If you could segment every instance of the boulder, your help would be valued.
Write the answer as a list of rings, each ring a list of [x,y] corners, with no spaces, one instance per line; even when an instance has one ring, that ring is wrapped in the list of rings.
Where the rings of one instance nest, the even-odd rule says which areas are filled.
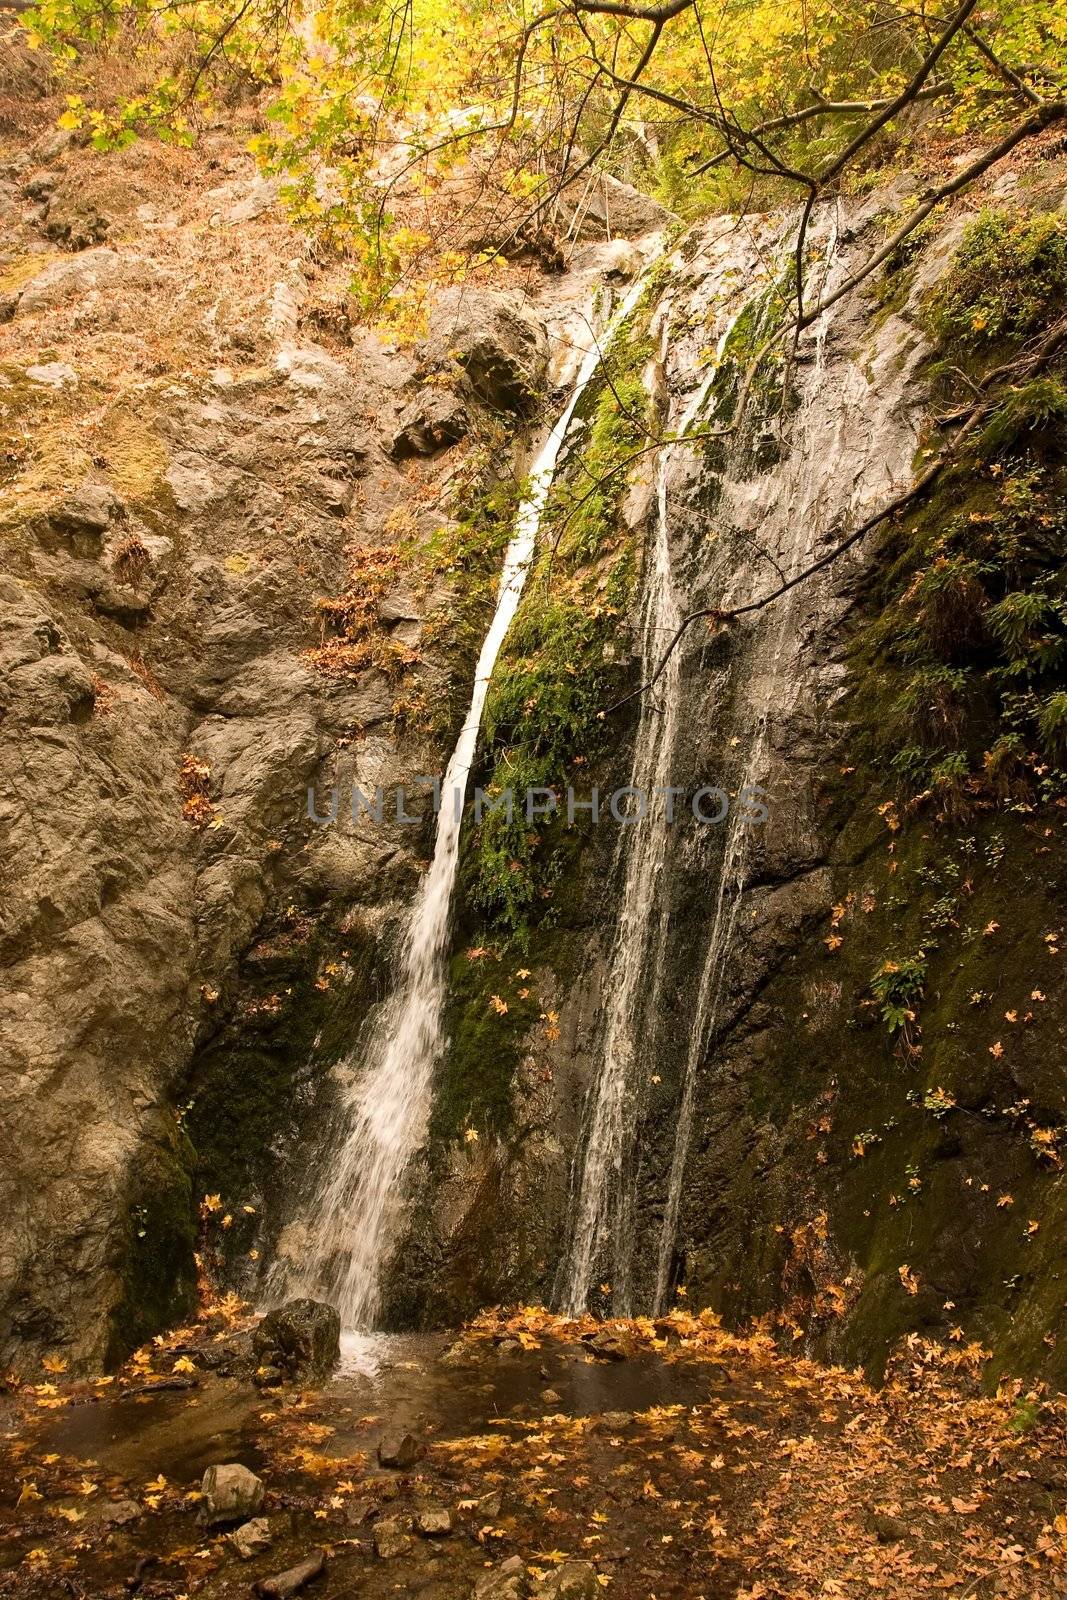
[[[410,403],[401,414],[390,448],[393,458],[399,460],[414,455],[429,455],[454,444],[464,437],[469,427],[467,411],[461,398],[449,390],[431,387]]]
[[[638,277],[644,268],[644,257],[635,245],[624,239],[616,239],[604,246],[600,247],[602,253],[599,258],[600,269],[606,281],[629,282]]]
[[[525,410],[541,392],[547,371],[548,345],[544,325],[519,295],[512,292],[456,288],[442,293],[431,315],[429,335],[418,351],[420,369],[425,373],[455,373],[474,397],[497,411]]]
[[[273,1541],[268,1518],[256,1518],[246,1522],[228,1535],[229,1540],[241,1560],[250,1560],[270,1547]]]
[[[560,226],[574,239],[600,238],[633,240],[663,229],[673,220],[672,214],[656,201],[631,185],[605,173],[598,173],[592,184],[579,180],[563,190],[557,201],[557,214]]]
[[[120,253],[108,247],[87,250],[74,258],[66,257],[51,262],[23,288],[17,298],[17,313],[20,317],[54,309],[72,300],[109,288],[149,289],[161,281],[165,275],[156,264],[141,256]]]
[[[252,1345],[258,1368],[273,1370],[292,1382],[321,1382],[327,1379],[340,1356],[340,1316],[334,1307],[311,1299],[298,1299],[286,1303],[268,1314],[254,1331]]]
[[[418,1441],[412,1434],[404,1432],[385,1436],[378,1445],[377,1456],[380,1465],[403,1471],[409,1470],[418,1460],[422,1452]]]
[[[201,1487],[202,1496],[199,1519],[202,1524],[210,1527],[228,1523],[243,1522],[256,1516],[262,1507],[264,1496],[264,1485],[258,1477],[243,1465],[236,1463],[209,1466],[203,1477]]]
[[[32,365],[26,368],[26,378],[31,382],[45,387],[60,388],[77,385],[78,381],[77,372],[67,363],[54,361]]]
[[[471,1600],[521,1600],[528,1592],[528,1581],[526,1569],[518,1555],[509,1558],[478,1579],[472,1592]]]
[[[599,1358],[607,1360],[618,1361],[630,1358],[635,1354],[635,1344],[627,1333],[606,1329],[585,1340],[587,1347]]]

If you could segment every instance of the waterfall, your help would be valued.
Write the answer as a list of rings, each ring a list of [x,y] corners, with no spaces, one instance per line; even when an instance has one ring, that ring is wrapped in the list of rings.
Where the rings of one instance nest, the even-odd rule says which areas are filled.
[[[753,831],[736,811],[731,815],[717,886],[714,912],[700,975],[687,1046],[666,1200],[658,1244],[653,1312],[657,1315],[664,1307],[669,1287],[687,1161],[692,1137],[696,1089],[701,1064],[717,1030],[725,975],[734,938],[753,845]],[[767,754],[770,714],[779,700],[784,649],[794,624],[799,591],[793,588],[782,599],[772,620],[762,688],[748,721],[746,746],[737,790],[755,785],[762,777]],[[806,516],[789,495],[782,495],[780,516],[788,534],[774,582],[794,577],[811,559],[819,519],[809,514],[820,495],[811,485],[827,467],[807,439],[794,438],[790,460],[800,460],[803,482],[798,491]],[[805,404],[815,411],[824,375],[828,312],[823,312],[813,327],[815,361],[805,395]],[[830,213],[826,242],[816,286],[809,285],[809,297],[827,292],[833,285],[839,232],[836,207]]]
[[[654,1011],[666,946],[668,912],[658,893],[671,836],[665,809],[655,808],[635,827],[621,831],[620,850],[625,856],[620,914],[605,987],[608,999],[572,1226],[571,1246],[563,1268],[559,1299],[568,1312],[583,1310],[594,1269],[604,1255],[612,1278],[614,1307],[623,1312],[631,1311],[631,1283],[633,1184],[627,1180],[635,1118],[627,1116],[634,1097],[634,1068],[641,1011]],[[656,660],[682,620],[669,547],[668,478],[673,451],[685,448],[677,443],[659,451],[655,473],[655,507],[652,549],[648,560],[641,615],[642,659],[646,667]],[[679,711],[679,658],[677,651],[669,660],[654,696],[643,699],[629,783],[649,797],[670,782]],[[702,409],[716,372],[716,362],[683,412],[676,430],[680,439]],[[670,330],[669,304],[660,308],[660,362],[665,360]]]
[[[609,1277],[613,1310],[626,1315],[636,1311],[633,1277],[636,1228],[637,1149],[643,1084],[656,1055],[670,927],[667,888],[672,831],[665,806],[624,832],[619,844],[620,910],[604,986],[605,1008],[582,1145],[576,1161],[569,1248],[555,1286],[558,1302],[572,1314],[584,1309],[595,1276]],[[669,508],[672,469],[694,455],[684,436],[703,413],[730,336],[743,312],[765,295],[768,285],[756,266],[761,257],[776,270],[795,245],[795,227],[788,223],[774,234],[769,253],[757,248],[746,263],[746,249],[724,234],[725,255],[713,275],[712,311],[723,319],[711,365],[676,421],[674,441],[659,453],[655,476],[654,516],[641,615],[642,670],[650,676],[683,617],[671,561]],[[658,1310],[668,1286],[693,1115],[698,1069],[716,1025],[718,1004],[754,832],[742,809],[730,812],[711,921],[687,1031],[676,1132],[655,1259],[654,1302]],[[653,691],[642,699],[629,784],[648,795],[670,784],[682,709],[681,651],[674,651]],[[759,782],[766,750],[767,720],[793,607],[786,603],[776,618],[764,700],[739,736],[747,746],[735,792]],[[796,518],[784,575],[790,575],[806,557],[812,532],[809,519]],[[671,336],[671,305],[661,307],[661,360],[665,363]],[[838,234],[832,225],[822,265],[820,291],[826,286]],[[823,361],[825,314],[815,331],[816,377]],[[714,406],[704,423],[710,426],[718,412]]]
[[[305,1216],[298,1263],[277,1262],[270,1279],[271,1292],[320,1295],[337,1305],[344,1327],[371,1327],[379,1307],[382,1268],[395,1244],[404,1207],[404,1180],[411,1160],[425,1141],[429,1122],[434,1070],[444,1047],[442,1021],[451,902],[458,863],[462,812],[494,663],[519,604],[560,451],[580,397],[599,365],[602,351],[632,309],[644,285],[639,277],[624,297],[599,344],[587,319],[588,338],[567,401],[530,469],[527,492],[517,512],[513,535],[505,554],[495,612],[477,662],[471,701],[443,780],[433,858],[410,913],[398,983],[375,1020],[360,1070],[353,1075],[341,1109],[342,1136]]]

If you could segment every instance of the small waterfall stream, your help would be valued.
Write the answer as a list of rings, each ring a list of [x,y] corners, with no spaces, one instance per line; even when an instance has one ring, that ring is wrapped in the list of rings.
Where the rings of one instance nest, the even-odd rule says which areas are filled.
[[[643,277],[638,277],[620,303],[600,341],[587,321],[587,338],[566,404],[530,468],[527,488],[504,559],[495,612],[477,662],[471,701],[442,783],[437,831],[432,862],[409,915],[401,968],[395,989],[377,1015],[360,1069],[346,1091],[339,1144],[305,1216],[300,1261],[277,1264],[268,1281],[272,1293],[321,1295],[337,1306],[345,1328],[372,1327],[379,1307],[382,1269],[395,1242],[404,1204],[404,1180],[410,1162],[427,1137],[434,1073],[443,1048],[442,1022],[451,903],[458,862],[463,807],[493,667],[520,600],[558,458],[577,405],[613,336],[643,291]]]
[[[619,919],[606,982],[607,1009],[580,1170],[570,1248],[562,1272],[558,1299],[573,1313],[583,1310],[594,1271],[600,1266],[611,1274],[614,1307],[623,1313],[632,1310],[633,1185],[626,1177],[632,1163],[634,1072],[641,1013],[648,1012],[654,1021],[666,946],[668,910],[661,888],[671,834],[666,808],[655,807],[643,821],[621,833],[620,850],[625,855]],[[661,450],[656,461],[653,542],[648,558],[641,617],[641,655],[645,668],[655,662],[683,616],[671,563],[668,511],[668,484],[673,455],[686,447],[680,442]],[[670,784],[680,705],[678,652],[669,659],[656,693],[643,699],[629,783],[648,797]],[[703,408],[717,369],[716,360],[676,423],[679,441]],[[671,329],[669,302],[660,306],[660,364],[665,361]]]
[[[557,1299],[572,1314],[585,1309],[592,1284],[606,1274],[614,1312],[629,1315],[648,1306],[635,1304],[636,1191],[643,1082],[657,1056],[670,918],[667,890],[673,836],[665,807],[623,834],[619,919],[604,986],[605,1009],[582,1146],[576,1161],[569,1250],[557,1280]],[[753,305],[757,340],[766,310],[767,268],[777,273],[795,248],[795,227],[788,223],[761,243],[724,240],[724,253],[711,276],[710,308],[719,329],[713,361],[674,424],[675,441],[660,452],[656,466],[652,545],[647,562],[641,621],[643,675],[650,675],[683,615],[671,559],[670,510],[672,475],[696,459],[684,436],[697,422],[714,423],[717,405],[704,415],[720,362],[738,319]],[[699,976],[688,1012],[676,1129],[652,1277],[647,1286],[658,1311],[668,1290],[700,1068],[712,1037],[753,843],[753,830],[743,808],[730,813]],[[682,651],[672,654],[654,690],[642,701],[629,784],[649,795],[669,784],[682,716]],[[734,793],[758,784],[766,757],[768,722],[795,607],[787,601],[772,618],[758,704],[747,703],[732,743],[744,746]],[[809,558],[814,519],[798,514],[790,525],[780,564],[783,577],[792,575]],[[837,244],[837,222],[831,217],[822,260],[813,275],[820,293],[830,284]],[[813,330],[816,358],[808,392],[819,391],[827,314]],[[671,303],[661,306],[661,360],[665,361],[671,335]],[[727,465],[739,453],[740,435],[727,448]]]

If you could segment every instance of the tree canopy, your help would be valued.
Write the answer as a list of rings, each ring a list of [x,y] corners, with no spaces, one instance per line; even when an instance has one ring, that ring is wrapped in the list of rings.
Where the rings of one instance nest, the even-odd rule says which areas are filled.
[[[356,286],[367,303],[380,303],[435,244],[456,271],[503,254],[547,223],[560,190],[576,192],[595,165],[636,179],[684,216],[800,198],[809,209],[823,196],[866,182],[891,159],[916,164],[918,194],[926,174],[916,152],[924,142],[967,135],[976,160],[993,160],[1065,114],[1062,62],[1067,58],[1067,7],[1039,0],[963,1],[947,13],[924,0],[916,7],[871,0],[504,0],[117,0],[42,0],[23,17],[32,44],[51,51],[67,84],[66,126],[84,129],[101,149],[147,134],[188,141],[220,105],[266,97],[267,111],[251,142],[264,168],[287,178],[290,203],[324,248],[348,252],[357,261]],[[102,51],[123,63],[111,79],[92,69]]]

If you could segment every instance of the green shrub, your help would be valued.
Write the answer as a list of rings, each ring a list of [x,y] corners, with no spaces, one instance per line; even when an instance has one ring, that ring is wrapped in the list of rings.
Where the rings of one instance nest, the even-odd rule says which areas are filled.
[[[1050,303],[1067,295],[1067,222],[1057,214],[1013,215],[987,209],[967,228],[951,267],[931,297],[929,307],[932,329],[947,345],[973,349],[1007,338],[1020,338],[1044,327]]]

